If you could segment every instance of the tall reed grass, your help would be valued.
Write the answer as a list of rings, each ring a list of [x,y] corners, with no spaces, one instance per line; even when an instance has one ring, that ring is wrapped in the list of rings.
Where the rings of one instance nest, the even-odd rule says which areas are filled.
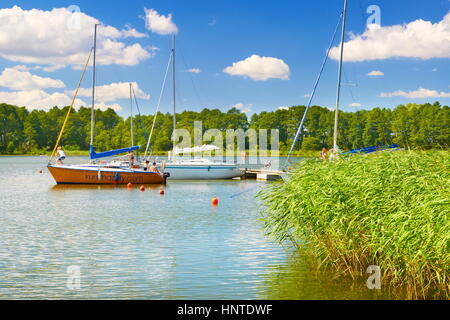
[[[314,161],[302,161],[285,183],[275,184],[261,192],[259,196],[263,201],[263,218],[267,234],[283,243],[289,241],[302,249],[308,250],[318,257],[321,265],[330,266],[354,277],[362,276],[369,265],[378,265],[382,271],[382,285],[390,287],[407,287],[411,298],[450,298],[450,151],[409,152],[397,152],[385,152],[369,155],[358,155],[332,162]]]

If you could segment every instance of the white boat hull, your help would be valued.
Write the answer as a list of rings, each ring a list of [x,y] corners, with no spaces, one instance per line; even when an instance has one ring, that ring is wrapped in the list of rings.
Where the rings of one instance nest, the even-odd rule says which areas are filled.
[[[242,176],[242,171],[235,166],[231,165],[227,166],[223,165],[200,165],[178,164],[166,164],[165,171],[170,173],[170,177],[169,180],[209,180],[226,179],[230,179]]]

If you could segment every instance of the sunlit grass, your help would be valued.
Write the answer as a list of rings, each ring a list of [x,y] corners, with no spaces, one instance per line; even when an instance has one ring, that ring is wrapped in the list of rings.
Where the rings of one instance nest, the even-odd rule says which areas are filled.
[[[366,156],[355,156],[334,162],[304,161],[296,168],[288,181],[268,188],[259,195],[264,203],[264,220],[267,234],[281,242],[289,241],[314,253],[323,265],[333,266],[346,274],[357,277],[365,273],[368,265],[379,265],[383,273],[383,283],[393,287],[408,286],[412,298],[449,297],[450,235],[450,151],[410,152],[400,152],[384,152]]]

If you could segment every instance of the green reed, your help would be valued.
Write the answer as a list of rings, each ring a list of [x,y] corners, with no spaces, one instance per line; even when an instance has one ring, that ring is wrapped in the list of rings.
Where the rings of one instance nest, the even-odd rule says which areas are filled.
[[[263,202],[263,218],[267,234],[282,243],[287,241],[316,255],[322,265],[331,266],[343,273],[356,277],[363,275],[369,265],[379,265],[383,274],[383,283],[393,287],[407,287],[411,298],[450,297],[450,151],[404,151],[398,152],[382,152],[370,155],[358,155],[332,162],[310,160],[302,162],[294,169],[287,182],[274,184],[259,194]]]

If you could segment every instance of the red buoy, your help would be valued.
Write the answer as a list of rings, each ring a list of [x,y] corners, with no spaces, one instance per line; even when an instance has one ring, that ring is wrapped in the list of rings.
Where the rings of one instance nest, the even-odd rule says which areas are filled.
[[[165,194],[165,190],[164,189],[160,189],[160,195],[164,195]]]
[[[145,187],[143,186],[141,186],[140,189],[141,192],[144,192],[145,191]]]
[[[40,169],[39,174],[42,174],[44,172],[41,170]]]
[[[127,187],[128,189],[132,189],[133,186],[132,183],[128,183]]]
[[[215,196],[212,200],[212,205],[214,206],[218,206],[219,202],[218,198],[216,197]]]

